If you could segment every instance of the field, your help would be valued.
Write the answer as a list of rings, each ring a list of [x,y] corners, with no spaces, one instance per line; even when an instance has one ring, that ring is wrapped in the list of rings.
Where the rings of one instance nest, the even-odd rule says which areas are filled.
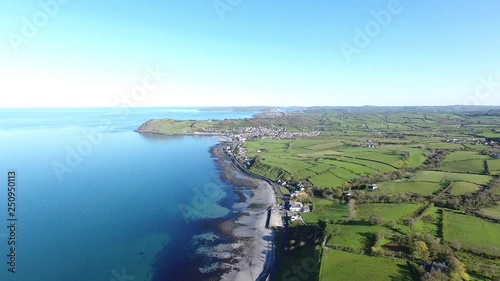
[[[308,139],[277,140],[273,141],[266,140],[246,141],[245,146],[248,157],[259,157],[259,163],[252,167],[253,171],[276,180],[280,177],[286,179],[294,178],[298,180],[309,181],[315,186],[322,188],[339,187],[361,175],[376,174],[396,171],[402,167],[420,167],[426,159],[421,149],[413,147],[405,147],[401,145],[382,145],[377,148],[366,147],[364,143],[333,140],[322,138]],[[401,151],[407,153],[406,159]]]
[[[444,162],[448,162],[463,161],[477,159],[482,160],[489,159],[490,157],[486,155],[479,154],[478,152],[472,151],[456,151],[449,154],[445,157]]]
[[[441,187],[439,183],[431,182],[404,181],[399,180],[399,181],[382,182],[378,184],[378,190],[375,192],[379,192],[383,194],[411,193],[422,195],[430,195],[439,191]]]
[[[444,239],[448,242],[453,242],[457,241],[462,244],[462,246],[466,248],[479,249],[482,251],[486,251],[491,247],[500,248],[500,241],[499,237],[500,229],[500,224],[492,223],[475,217],[449,211],[443,211]]]
[[[449,179],[453,181],[460,181],[469,182],[481,185],[486,184],[491,180],[491,177],[486,175],[479,175],[467,174],[453,173],[434,171],[420,171],[410,180],[415,181],[422,181],[439,182],[445,179]]]
[[[302,217],[308,222],[315,222],[321,219],[324,220],[344,220],[348,218],[349,212],[348,208],[346,204],[337,204],[332,202],[328,200],[317,200],[313,205],[313,212],[306,213],[302,213]]]
[[[500,159],[495,159],[497,160],[488,160],[488,166],[490,171],[492,175],[500,175]]]
[[[490,207],[481,209],[479,212],[479,213],[495,219],[499,219],[500,221],[500,204],[497,204],[497,205]]]
[[[355,206],[357,214],[356,218],[360,220],[367,220],[373,215],[377,215],[382,217],[387,221],[396,221],[411,217],[412,214],[419,209],[423,205],[419,204],[359,204]]]
[[[387,258],[371,257],[363,255],[333,250],[326,250],[323,255],[320,277],[321,280],[337,281],[369,280],[373,281],[392,280],[411,281],[413,279],[405,261],[392,259]]]
[[[485,174],[484,161],[485,160],[464,160],[466,161],[445,162],[439,169],[439,170],[448,172],[461,173],[481,174]]]
[[[458,195],[462,195],[468,193],[470,193],[476,191],[480,188],[480,186],[476,184],[467,182],[453,182],[449,194],[457,196]]]
[[[410,227],[400,225],[399,228],[405,231],[406,233],[417,232],[427,234],[425,233],[431,234],[438,237],[438,233],[440,228],[441,210],[436,207],[431,207],[423,214],[425,215],[429,215],[433,218],[433,222],[424,222],[423,220],[419,220],[414,226],[410,228]]]
[[[357,252],[362,252],[366,245],[370,235],[374,234],[385,229],[385,228],[380,226],[362,225],[358,225],[355,224],[351,225],[330,225],[327,230],[327,233],[331,235],[331,239],[329,240],[327,245],[331,247],[336,246],[344,247],[349,248]]]

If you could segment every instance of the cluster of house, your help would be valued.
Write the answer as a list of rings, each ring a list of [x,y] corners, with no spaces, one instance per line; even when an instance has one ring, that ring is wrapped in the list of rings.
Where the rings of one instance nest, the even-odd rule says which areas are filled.
[[[370,148],[376,148],[379,143],[377,143],[370,139],[369,139],[363,144],[360,145],[363,146]]]
[[[294,202],[290,203],[288,211],[292,213],[291,217],[290,218],[291,221],[300,220],[301,218],[300,214],[298,213],[306,212],[310,212],[310,208],[302,203],[300,202]]]
[[[243,139],[252,139],[256,138],[273,139],[288,139],[306,137],[312,137],[319,136],[321,132],[320,131],[298,132],[290,132],[283,128],[273,128],[261,126],[256,127],[247,127],[235,128],[228,130],[225,134],[237,141],[243,141]]]
[[[464,144],[466,143],[476,145],[482,144],[483,145],[494,145],[498,143],[498,142],[491,140],[486,140],[471,138],[461,138],[463,139],[458,138],[454,138],[452,139],[446,139],[445,142],[453,143],[458,144]]]
[[[235,141],[243,141],[243,142],[247,139],[261,139],[259,138],[268,139],[289,139],[305,137],[312,137],[319,136],[321,132],[320,131],[298,132],[290,132],[284,128],[274,128],[262,126],[257,126],[255,127],[244,127],[234,128],[226,130],[222,130],[211,128],[202,128],[193,134],[208,135],[224,135],[229,137]]]

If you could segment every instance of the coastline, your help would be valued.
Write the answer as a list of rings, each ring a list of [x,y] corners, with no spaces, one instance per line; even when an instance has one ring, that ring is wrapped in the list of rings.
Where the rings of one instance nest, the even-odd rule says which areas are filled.
[[[227,144],[228,138],[219,136],[220,143],[212,147],[210,150],[211,155],[215,158],[221,171],[223,179],[231,183],[238,188],[233,191],[240,196],[240,201],[233,206],[240,214],[235,221],[229,221],[224,223],[235,225],[231,229],[231,236],[238,242],[240,257],[234,257],[233,261],[229,264],[223,264],[222,267],[227,269],[220,280],[227,281],[239,280],[246,281],[264,280],[260,276],[272,263],[274,256],[274,234],[272,228],[266,228],[267,212],[268,208],[275,207],[276,201],[275,194],[273,188],[269,183],[242,173],[229,159],[223,151],[223,147]],[[271,212],[275,216],[274,221],[279,214],[278,212]]]

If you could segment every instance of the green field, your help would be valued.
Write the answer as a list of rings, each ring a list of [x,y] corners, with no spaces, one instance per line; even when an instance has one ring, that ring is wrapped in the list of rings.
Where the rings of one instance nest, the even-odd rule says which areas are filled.
[[[469,182],[481,185],[486,184],[491,180],[491,177],[486,175],[462,174],[458,173],[454,173],[435,171],[419,171],[415,176],[410,179],[413,181],[420,181],[439,182],[445,179],[449,179],[453,181],[460,181]]]
[[[468,160],[464,161],[446,162],[439,168],[439,170],[448,172],[461,173],[481,174],[485,174],[484,164],[484,160]]]
[[[494,160],[488,160],[488,166],[490,171],[492,175],[500,175],[500,159],[496,159]]]
[[[472,151],[456,151],[449,154],[445,157],[444,162],[450,162],[461,161],[477,159],[480,160],[484,160],[490,158],[489,156],[480,154],[478,152]]]
[[[397,221],[403,219],[408,218],[423,205],[419,204],[356,204],[357,217],[356,218],[360,220],[367,220],[373,215],[377,215],[383,217],[387,221]]]
[[[462,194],[470,193],[476,191],[480,188],[480,186],[476,184],[467,182],[453,182],[449,194],[454,195],[464,195]]]
[[[375,192],[379,192],[383,194],[411,193],[422,195],[430,195],[436,192],[441,188],[439,183],[431,182],[402,181],[400,180],[398,181],[382,182],[378,184],[378,190]]]
[[[411,274],[404,260],[400,260],[385,258],[373,257],[357,254],[334,250],[325,250],[323,254],[322,264],[320,274],[320,280],[331,281],[346,281],[361,280],[382,281],[391,280],[412,281],[413,279]]]
[[[424,214],[424,216],[430,215],[433,219],[433,221],[431,222],[424,222],[423,220],[419,220],[414,226],[410,227],[404,225],[400,225],[399,228],[405,231],[406,233],[417,232],[427,234],[425,233],[431,234],[435,236],[437,236],[440,228],[440,224],[441,214],[440,209],[436,207],[430,207]]]
[[[349,214],[348,206],[346,204],[342,204],[334,203],[328,200],[321,199],[313,202],[313,212],[303,213],[301,214],[304,219],[308,222],[315,222],[321,219],[324,220],[344,220],[348,218]]]
[[[328,225],[327,233],[331,235],[331,239],[329,240],[327,245],[331,247],[337,246],[349,248],[357,252],[362,252],[366,246],[367,242],[369,236],[385,229],[385,228],[381,226],[363,225],[358,225],[355,224],[351,225]]]
[[[311,180],[314,185],[321,188],[330,187],[339,187],[343,185],[346,181],[346,179],[342,178],[330,172],[326,172],[312,177]]]
[[[481,251],[486,251],[491,247],[495,247],[500,248],[500,241],[499,237],[500,229],[500,224],[493,223],[471,216],[450,211],[443,211],[443,217],[444,239],[448,242],[453,242],[457,241],[462,244],[463,247],[468,248],[481,249]]]
[[[480,213],[489,217],[496,219],[500,219],[500,204],[497,204],[497,205],[490,207],[481,209],[479,212]]]

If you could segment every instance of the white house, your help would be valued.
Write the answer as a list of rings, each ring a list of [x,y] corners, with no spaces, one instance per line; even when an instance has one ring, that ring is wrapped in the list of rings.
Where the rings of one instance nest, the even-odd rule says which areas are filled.
[[[290,207],[290,211],[293,212],[302,212],[304,211],[304,207],[302,203],[298,202],[295,203],[291,205],[293,206]]]

